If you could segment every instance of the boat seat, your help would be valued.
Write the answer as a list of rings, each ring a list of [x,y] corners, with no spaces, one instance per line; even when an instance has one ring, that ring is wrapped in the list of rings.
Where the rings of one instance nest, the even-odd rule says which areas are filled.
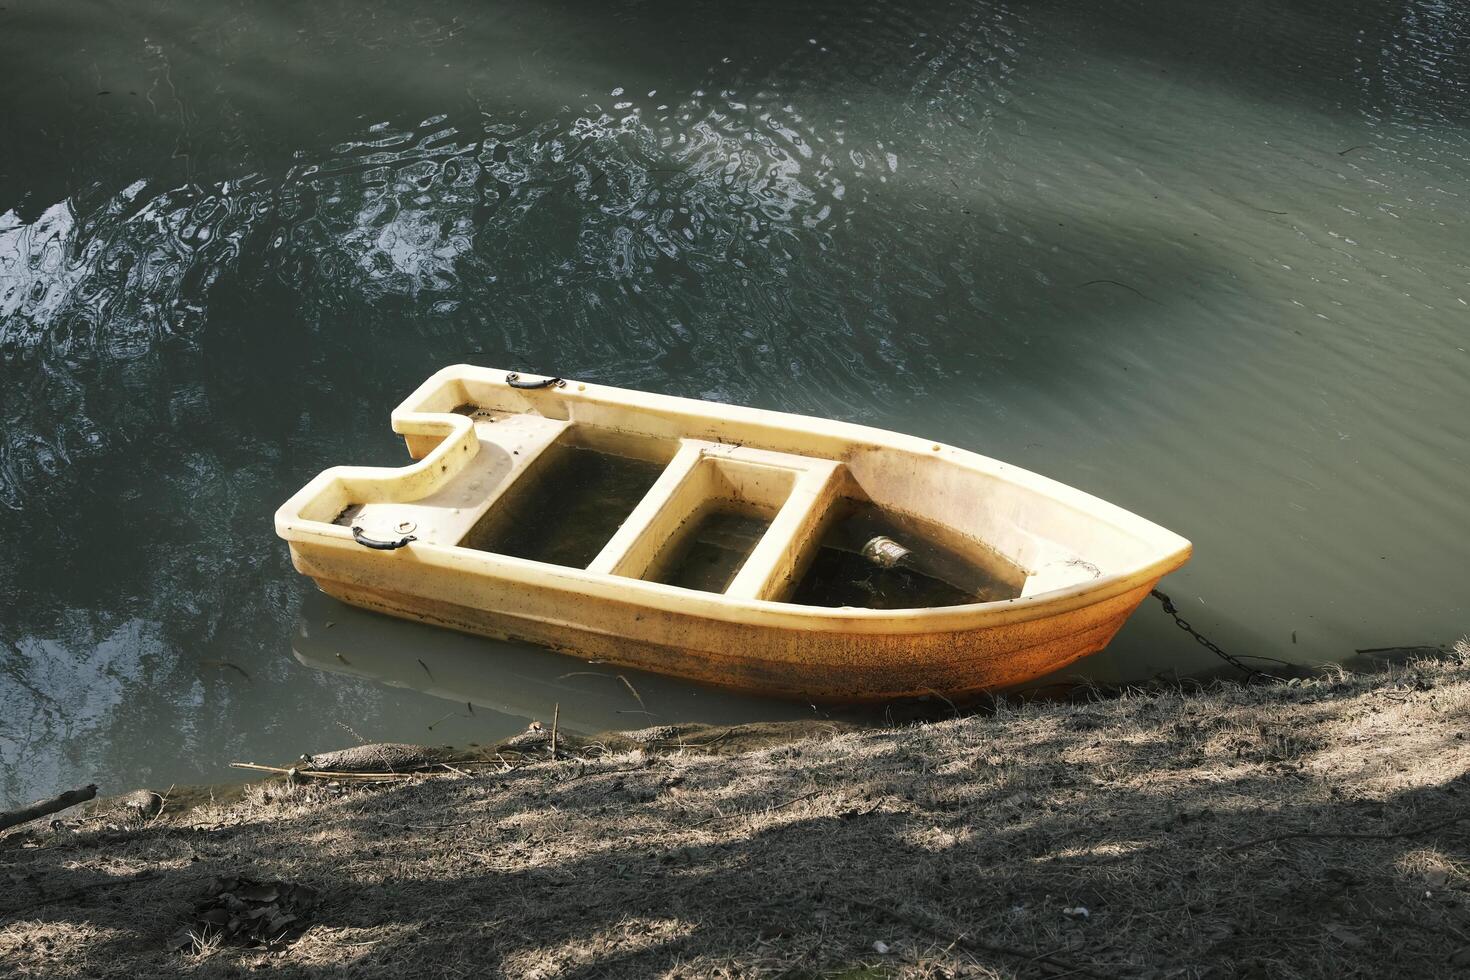
[[[1101,570],[1094,564],[1074,556],[1052,558],[1027,577],[1021,592],[1022,597],[1035,595],[1094,580],[1102,576]]]
[[[845,468],[839,462],[686,438],[665,471],[587,568],[590,572],[638,578],[647,577],[680,534],[720,494],[771,515],[770,523],[723,594],[736,598],[782,601],[789,594],[816,549],[823,521],[845,482]]]
[[[351,522],[371,538],[395,539],[409,533],[422,542],[450,546],[457,545],[484,514],[537,459],[560,438],[571,422],[525,414],[482,412],[474,416],[475,433],[479,443],[478,451],[438,490],[415,501],[386,501],[363,504],[352,516]]]

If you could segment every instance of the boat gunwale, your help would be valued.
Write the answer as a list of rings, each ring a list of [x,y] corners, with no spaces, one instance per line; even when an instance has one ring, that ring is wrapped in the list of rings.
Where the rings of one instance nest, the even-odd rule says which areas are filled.
[[[1162,577],[1185,563],[1193,548],[1188,540],[1130,511],[1032,471],[969,450],[859,424],[568,380],[554,397],[666,415],[692,416],[717,424],[750,425],[794,433],[810,433],[848,442],[855,448],[887,449],[970,469],[1114,526],[1158,553],[1154,560],[1046,592],[954,606],[883,609],[817,606],[729,596],[450,545],[417,542],[401,551],[364,553],[348,528],[300,517],[302,510],[342,479],[391,485],[424,475],[474,438],[474,421],[467,415],[419,409],[447,384],[458,381],[505,384],[505,372],[468,365],[452,365],[434,373],[391,413],[395,432],[442,439],[421,459],[402,467],[335,466],[320,473],[276,510],[275,523],[278,535],[292,544],[350,550],[356,557],[390,561],[414,560],[503,583],[544,588],[716,620],[737,620],[754,613],[766,625],[811,630],[859,629],[864,632],[935,632],[977,629],[1045,618],[1103,601]],[[538,392],[515,390],[533,404]]]

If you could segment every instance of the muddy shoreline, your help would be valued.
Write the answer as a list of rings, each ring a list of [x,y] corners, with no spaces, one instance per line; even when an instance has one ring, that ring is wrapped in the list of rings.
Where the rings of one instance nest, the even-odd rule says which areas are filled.
[[[545,731],[485,751],[465,764],[381,781],[273,777],[245,785],[236,798],[169,799],[160,814],[103,803],[91,815],[31,824],[0,837],[0,974],[18,976],[233,975],[264,967],[285,975],[730,976],[1456,976],[1470,966],[1470,650],[1463,642],[1449,656],[1355,674],[1338,671],[1285,685],[1141,691],[1084,703],[1006,704],[987,714],[875,731],[821,723],[795,738],[780,725],[715,731],[673,729],[561,743],[553,760]]]

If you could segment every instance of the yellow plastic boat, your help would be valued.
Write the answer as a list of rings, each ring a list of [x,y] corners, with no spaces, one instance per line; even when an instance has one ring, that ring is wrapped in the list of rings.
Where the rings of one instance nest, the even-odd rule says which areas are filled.
[[[1032,473],[958,448],[846,423],[461,365],[438,371],[391,414],[416,463],[400,468],[335,467],[319,475],[280,508],[274,521],[298,568],[332,596],[365,608],[479,634],[523,640],[585,657],[749,691],[826,700],[872,700],[930,693],[952,697],[1026,682],[1103,648],[1160,578],[1188,560],[1190,542],[1134,514]]]

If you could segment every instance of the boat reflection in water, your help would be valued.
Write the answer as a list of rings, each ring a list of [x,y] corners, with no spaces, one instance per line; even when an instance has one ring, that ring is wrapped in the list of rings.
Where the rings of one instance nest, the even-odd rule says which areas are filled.
[[[534,719],[547,723],[559,705],[559,727],[581,735],[675,724],[727,725],[840,717],[820,707],[732,693],[652,674],[590,662],[519,643],[494,641],[407,622],[360,610],[314,591],[303,599],[292,642],[293,653],[302,664],[320,670],[359,677],[441,698],[462,708],[467,704],[501,714],[504,730],[496,730],[496,720],[478,716],[477,732],[487,741],[516,734]],[[842,712],[840,718],[857,721],[869,712]]]

